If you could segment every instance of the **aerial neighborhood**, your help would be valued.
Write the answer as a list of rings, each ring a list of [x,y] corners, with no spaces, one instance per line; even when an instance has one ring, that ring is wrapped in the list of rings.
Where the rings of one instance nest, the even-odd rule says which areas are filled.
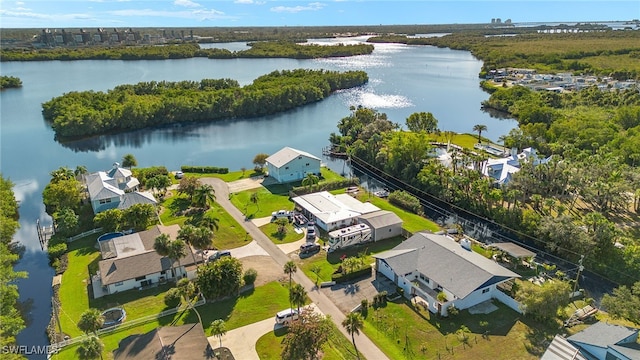
[[[77,26],[54,28],[33,15],[35,28],[1,28],[3,170],[0,175],[0,296],[0,352],[9,359],[207,359],[228,360],[463,359],[640,360],[640,77],[640,24],[639,20],[579,22],[503,22],[493,7],[490,21],[441,25],[241,26],[233,24],[260,7],[260,18],[307,19],[310,12],[325,20],[371,4],[367,17],[383,8],[414,20],[413,13],[429,13],[422,2],[343,2],[271,5],[253,1],[144,3],[96,2],[87,12],[112,17],[111,25],[149,16],[219,22],[230,26],[100,27],[99,23],[60,17]],[[593,9],[620,17],[629,4],[593,4]],[[0,17],[11,24],[23,11],[8,3]],[[468,12],[490,10],[470,1]]]

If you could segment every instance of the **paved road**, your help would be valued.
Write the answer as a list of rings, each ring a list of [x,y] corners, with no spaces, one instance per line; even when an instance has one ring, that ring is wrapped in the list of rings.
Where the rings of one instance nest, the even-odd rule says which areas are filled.
[[[285,263],[291,259],[285,254],[256,226],[250,221],[246,221],[244,215],[229,200],[229,190],[227,184],[220,179],[214,178],[200,178],[201,182],[214,186],[217,202],[233,217],[237,220],[250,235],[276,262],[279,266],[283,267]],[[345,318],[345,314],[322,292],[315,290],[315,284],[301,270],[294,274],[293,279],[298,283],[304,286],[313,303],[315,303],[319,310],[326,315],[330,315],[339,330],[349,339],[352,339],[341,324]],[[383,360],[388,358],[367,336],[362,333],[356,336],[356,345],[365,358],[372,360]]]

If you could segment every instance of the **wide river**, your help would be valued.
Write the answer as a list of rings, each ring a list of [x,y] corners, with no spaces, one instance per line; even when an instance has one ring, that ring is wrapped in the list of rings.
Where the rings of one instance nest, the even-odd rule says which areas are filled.
[[[252,159],[256,153],[272,153],[287,145],[320,156],[322,147],[327,146],[329,134],[337,131],[336,122],[349,114],[349,107],[361,105],[386,113],[391,120],[402,125],[410,114],[423,111],[433,113],[438,120],[440,129],[458,132],[471,132],[474,124],[485,124],[489,130],[482,134],[495,140],[517,125],[514,121],[493,118],[480,110],[480,103],[489,97],[479,87],[478,73],[482,64],[468,52],[424,46],[407,46],[399,44],[377,44],[372,55],[320,60],[256,59],[212,60],[201,58],[159,61],[84,61],[0,62],[0,74],[19,77],[23,83],[23,88],[5,90],[0,93],[0,172],[16,184],[14,190],[20,203],[20,228],[15,239],[25,245],[26,250],[16,269],[29,271],[29,278],[19,282],[20,300],[31,302],[28,318],[28,326],[18,337],[19,344],[31,346],[47,344],[45,330],[51,315],[51,282],[53,274],[45,254],[41,251],[36,234],[36,219],[47,225],[52,221],[44,211],[41,194],[51,171],[63,166],[73,169],[78,165],[85,165],[91,172],[107,169],[127,153],[134,154],[140,166],[164,165],[172,171],[183,165],[207,165],[227,167],[233,170],[252,167]],[[254,119],[229,121],[173,128],[151,129],[125,134],[98,137],[70,143],[61,143],[55,140],[53,130],[43,121],[41,103],[70,91],[106,91],[120,84],[131,84],[144,81],[171,81],[231,78],[245,86],[261,75],[277,70],[298,68],[341,70],[365,70],[369,75],[370,83],[360,88],[340,92],[320,102],[282,114]],[[321,43],[339,42],[348,43],[362,42],[367,38],[312,40]],[[238,50],[246,47],[242,42],[215,46]]]

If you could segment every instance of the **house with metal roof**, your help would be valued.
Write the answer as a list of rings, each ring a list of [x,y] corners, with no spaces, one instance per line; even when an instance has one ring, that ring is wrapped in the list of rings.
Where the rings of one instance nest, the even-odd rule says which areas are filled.
[[[640,329],[611,324],[603,322],[599,322],[567,338],[568,342],[580,349],[581,354],[589,360],[607,360],[611,359],[622,360],[635,360],[640,359],[640,343],[638,343],[638,336]]]
[[[402,227],[403,221],[393,212],[385,210],[379,210],[358,216],[358,222],[368,225],[371,230],[371,238],[373,242],[402,235]]]
[[[470,250],[470,246],[466,246],[445,235],[421,232],[415,234],[391,250],[374,255],[376,259],[376,276],[382,275],[388,278],[404,290],[404,295],[409,298],[417,297],[421,298],[421,302],[426,303],[430,312],[447,316],[448,308],[453,305],[458,309],[466,309],[490,299],[497,299],[520,313],[519,305],[516,301],[498,289],[498,285],[520,276],[495,262]]]
[[[315,222],[317,226],[328,232],[337,229],[357,224],[360,216],[381,210],[371,203],[363,203],[347,194],[342,194],[334,195],[326,191],[322,191],[291,198],[298,209],[310,220]]]
[[[192,256],[190,251],[183,257],[175,262],[168,258],[160,255],[153,248],[156,238],[162,234],[168,235],[172,240],[176,240],[180,226],[174,225],[165,226],[157,225],[148,230],[117,237],[104,241],[99,241],[99,245],[102,259],[98,262],[98,273],[92,277],[92,284],[95,298],[105,295],[165,282],[171,279],[179,279],[183,277],[194,278],[197,264],[204,262],[204,257],[200,252]]]
[[[85,177],[85,181],[93,210],[95,214],[110,209],[125,209],[135,204],[149,204],[156,205],[157,201],[151,193],[138,191],[139,181],[132,174],[130,170],[120,167],[120,164],[116,162],[110,171],[100,171],[90,174]]]
[[[304,179],[308,173],[320,175],[320,164],[321,160],[317,157],[307,152],[287,147],[285,147],[266,159],[266,165],[269,176],[281,183],[297,181]]]

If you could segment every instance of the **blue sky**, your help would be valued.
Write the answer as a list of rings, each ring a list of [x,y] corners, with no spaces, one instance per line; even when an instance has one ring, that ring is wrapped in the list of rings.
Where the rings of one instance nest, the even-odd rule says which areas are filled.
[[[551,1],[533,0],[466,1],[462,0],[437,1],[425,0],[402,1],[380,0],[333,0],[311,1],[248,0],[37,0],[0,0],[0,28],[141,27],[201,27],[224,26],[282,26],[412,24],[478,23],[490,22],[491,18],[511,19],[515,22],[559,22],[628,20],[640,18],[640,0],[609,1],[597,0],[590,1],[568,0]]]

